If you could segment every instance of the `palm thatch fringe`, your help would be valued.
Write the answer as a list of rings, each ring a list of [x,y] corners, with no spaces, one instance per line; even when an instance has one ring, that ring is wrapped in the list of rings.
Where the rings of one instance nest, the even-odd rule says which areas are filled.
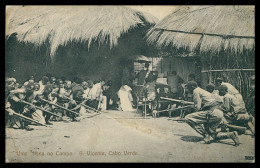
[[[11,7],[7,9],[6,18],[6,35],[9,36],[16,33],[18,41],[29,42],[39,46],[48,40],[50,44],[50,54],[53,58],[57,49],[61,45],[65,45],[69,42],[73,41],[82,42],[87,42],[89,48],[91,43],[95,41],[101,44],[105,43],[110,45],[110,49],[118,44],[118,39],[122,33],[128,32],[129,30],[138,26],[154,25],[159,20],[150,14],[137,11],[133,9],[123,6],[24,6],[26,7],[17,6],[15,7]]]
[[[158,23],[146,34],[148,44],[155,44],[159,47],[164,46],[169,46],[185,49],[190,52],[194,52],[197,48],[201,52],[209,52],[218,53],[223,50],[229,50],[236,53],[242,53],[244,49],[251,50],[255,49],[255,6],[186,6],[179,8],[167,17]]]

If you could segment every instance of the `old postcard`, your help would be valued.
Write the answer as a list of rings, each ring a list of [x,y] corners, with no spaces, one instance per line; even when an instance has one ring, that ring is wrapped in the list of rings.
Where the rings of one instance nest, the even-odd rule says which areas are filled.
[[[224,5],[196,6],[119,6],[50,6],[10,5],[6,7],[5,66],[5,163],[19,163],[32,162],[36,163],[57,162],[71,163],[80,162],[136,162],[189,163],[201,162],[210,163],[226,163],[255,162],[255,6]]]

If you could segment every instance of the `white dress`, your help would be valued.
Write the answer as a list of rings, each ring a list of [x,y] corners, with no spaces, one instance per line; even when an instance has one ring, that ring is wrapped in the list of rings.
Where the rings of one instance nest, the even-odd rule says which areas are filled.
[[[132,103],[133,99],[131,94],[131,90],[132,90],[129,86],[125,85],[121,87],[118,92],[118,96],[120,100],[120,106],[119,106],[122,110],[123,111],[134,111],[136,110],[132,107]]]

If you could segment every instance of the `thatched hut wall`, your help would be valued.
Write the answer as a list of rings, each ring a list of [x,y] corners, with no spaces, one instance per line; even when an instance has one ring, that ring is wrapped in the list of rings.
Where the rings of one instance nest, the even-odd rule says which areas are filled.
[[[122,75],[122,70],[124,66],[131,59],[131,55],[144,54],[147,50],[143,38],[148,30],[158,19],[148,14],[144,13],[122,6],[75,6],[71,7],[67,6],[46,6],[42,7],[36,6],[29,6],[25,7],[17,7],[7,13],[7,27],[6,35],[9,37],[6,44],[8,50],[6,56],[10,62],[7,66],[6,75],[11,75],[19,79],[25,79],[25,77],[32,75],[41,76],[48,72],[56,76],[64,76],[71,79],[76,76],[84,78],[88,77],[94,80],[101,77],[113,80],[115,85],[120,85],[119,80]],[[22,71],[13,71],[14,67]],[[38,59],[29,59],[34,57]]]
[[[39,80],[41,75],[42,76],[44,75],[48,72],[50,72],[49,65],[51,62],[50,57],[48,57],[48,44],[41,45],[40,47],[36,47],[32,44],[17,41],[15,35],[12,35],[6,42],[5,64],[5,75],[9,77],[15,77],[19,83],[23,82],[28,79],[33,74],[36,78],[36,80]]]
[[[240,54],[235,54],[231,52],[221,52],[221,54],[217,55],[213,54],[209,55],[210,54],[201,53],[202,71],[202,77],[201,79],[204,87],[209,83],[214,83],[214,80],[218,77],[223,77],[224,81],[228,82],[235,86],[240,92],[243,96],[243,97],[247,97],[249,93],[250,80],[249,80],[251,76],[255,74],[255,56],[253,51],[249,51],[247,50]]]
[[[176,53],[184,51],[188,53],[194,53],[194,56],[200,57],[202,71],[201,72],[202,87],[205,87],[208,82],[213,82],[215,77],[219,76],[223,76],[227,82],[229,82],[239,89],[243,96],[247,96],[249,84],[248,83],[250,75],[254,74],[255,40],[255,6],[213,6],[184,6],[177,9],[171,14],[155,25],[147,34],[147,43],[155,45],[159,48],[169,48]]]
[[[147,47],[143,41],[143,36],[145,35],[145,31],[149,28],[145,27],[141,27],[130,31],[126,34],[121,36],[118,41],[118,45],[111,49],[107,46],[100,46],[96,43],[92,44],[89,50],[84,43],[70,43],[62,48],[62,46],[58,48],[57,53],[55,57],[55,63],[52,65],[53,69],[53,73],[57,74],[57,76],[63,75],[67,76],[71,78],[76,75],[85,78],[87,77],[93,80],[98,80],[96,79],[102,78],[106,80],[112,80],[113,84],[118,88],[121,84],[121,79],[123,70],[126,64],[132,64],[133,67],[132,59],[133,61],[132,55],[145,54]]]
[[[58,77],[65,77],[72,80],[76,76],[85,79],[97,80],[101,78],[108,80],[112,80],[114,90],[118,90],[121,85],[122,72],[126,64],[133,64],[133,55],[146,54],[146,51],[150,50],[146,45],[143,38],[150,27],[148,26],[141,25],[136,28],[129,31],[121,36],[118,40],[118,45],[112,48],[108,45],[101,45],[94,41],[88,49],[88,42],[83,42],[71,41],[65,46],[58,46],[54,59],[50,57],[50,50],[49,45],[47,42],[39,47],[35,46],[31,43],[19,42],[14,35],[7,40],[6,47],[6,76],[14,76],[18,81],[22,82],[32,75],[34,75],[38,81],[40,77],[48,73],[50,73]]]

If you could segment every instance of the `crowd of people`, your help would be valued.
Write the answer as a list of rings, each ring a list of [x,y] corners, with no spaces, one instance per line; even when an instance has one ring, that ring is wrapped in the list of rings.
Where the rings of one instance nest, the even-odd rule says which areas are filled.
[[[188,115],[185,116],[185,121],[196,131],[204,137],[205,144],[211,142],[229,138],[233,140],[235,145],[239,145],[238,134],[243,134],[246,130],[240,129],[236,130],[236,127],[230,125],[237,125],[241,128],[248,128],[254,136],[254,75],[251,79],[251,91],[245,102],[242,96],[236,88],[229,83],[224,82],[222,78],[216,78],[214,84],[210,83],[203,89],[195,79],[195,74],[190,74],[187,82],[180,78],[175,71],[168,72],[165,83],[159,76],[148,69],[149,64],[146,64],[144,70],[140,71],[135,77],[138,80],[136,85],[133,89],[132,80],[122,80],[121,88],[117,92],[118,99],[112,99],[110,88],[112,84],[110,80],[105,82],[102,78],[98,81],[84,80],[76,78],[72,81],[68,80],[63,77],[57,78],[50,75],[43,76],[37,83],[32,75],[26,82],[19,84],[15,78],[6,78],[6,108],[6,124],[10,127],[16,127],[28,130],[33,130],[29,125],[33,123],[52,125],[52,121],[58,121],[65,120],[75,122],[85,113],[92,112],[98,112],[115,107],[120,110],[125,111],[134,111],[138,108],[138,104],[134,104],[134,100],[142,93],[144,98],[149,102],[148,107],[151,111],[156,111],[168,108],[173,104],[177,107],[188,102],[193,104],[188,106]],[[158,103],[159,97],[165,97],[172,98],[173,102]],[[181,100],[175,102],[173,100]]]
[[[33,76],[32,76],[25,82],[21,84],[17,83],[15,78],[6,78],[5,100],[6,104],[6,124],[10,127],[16,127],[28,130],[32,130],[32,128],[28,125],[34,122],[41,124],[52,125],[52,121],[68,120],[74,122],[79,121],[79,119],[84,113],[93,112],[99,112],[107,109],[109,104],[111,108],[112,103],[109,94],[109,89],[112,84],[110,80],[106,82],[104,80],[94,81],[89,80],[85,81],[77,77],[72,81],[61,78],[54,77],[47,74],[48,75],[42,77],[40,81],[36,82]]]
[[[223,78],[219,77],[215,79],[215,83],[211,83],[206,86],[205,89],[201,88],[200,82],[196,80],[194,74],[190,74],[188,77],[188,81],[186,82],[177,75],[176,71],[172,71],[168,72],[167,77],[164,82],[157,76],[149,75],[147,65],[141,73],[140,71],[141,80],[137,83],[142,84],[145,89],[146,97],[148,102],[150,101],[154,102],[150,108],[157,112],[158,112],[159,107],[161,111],[170,111],[169,106],[175,104],[175,108],[181,105],[185,105],[185,100],[189,103],[193,103],[193,105],[188,105],[188,109],[185,110],[189,113],[185,117],[185,121],[196,131],[204,137],[205,143],[209,143],[223,139],[232,139],[236,145],[239,145],[238,134],[244,134],[249,130],[254,137],[255,131],[254,124],[255,126],[255,88],[254,81],[255,79],[254,74],[250,79],[250,91],[244,102],[244,100],[242,96],[236,88],[232,85],[230,83],[224,82]],[[158,103],[158,100],[162,97],[172,98],[173,102]],[[163,110],[162,106],[166,104]],[[159,87],[163,86],[163,90]],[[179,102],[183,101],[183,103]]]

